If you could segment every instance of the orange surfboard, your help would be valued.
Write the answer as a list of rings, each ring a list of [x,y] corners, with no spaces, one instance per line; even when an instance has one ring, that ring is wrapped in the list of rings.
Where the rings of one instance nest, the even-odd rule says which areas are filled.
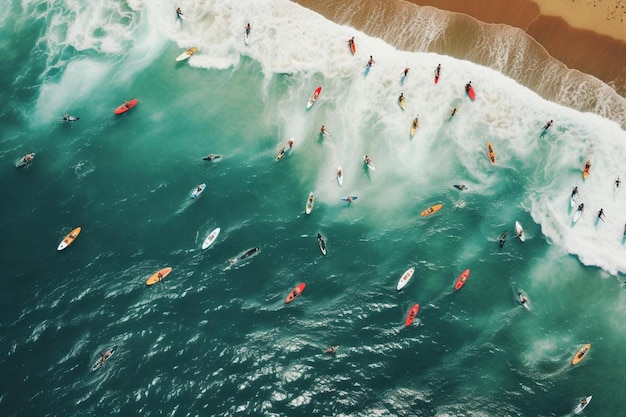
[[[443,207],[443,204],[437,204],[435,205],[430,207],[422,211],[420,214],[423,217],[425,217],[437,212],[438,211]]]
[[[81,227],[77,227],[71,231],[60,243],[57,248],[58,252],[59,251],[63,250],[73,243],[76,238],[77,238],[81,231]]]
[[[470,269],[467,269],[461,273],[457,279],[457,280],[455,284],[455,290],[458,290],[463,287],[469,277],[470,273]]]
[[[405,326],[408,327],[412,324],[419,310],[419,304],[414,304],[408,313],[405,322]]]
[[[149,279],[145,283],[149,286],[161,281],[162,280],[171,273],[172,269],[171,267],[167,267],[158,271],[151,275]]]
[[[295,287],[288,295],[285,299],[285,303],[287,303],[287,304],[291,302],[300,295],[305,288],[306,287],[306,283],[301,283]]]
[[[496,162],[496,154],[493,145],[493,143],[489,141],[488,143],[487,141],[487,153],[490,160],[492,164],[495,164]]]
[[[591,344],[587,343],[578,351],[572,360],[572,365],[576,365],[577,364],[585,358],[591,346]]]

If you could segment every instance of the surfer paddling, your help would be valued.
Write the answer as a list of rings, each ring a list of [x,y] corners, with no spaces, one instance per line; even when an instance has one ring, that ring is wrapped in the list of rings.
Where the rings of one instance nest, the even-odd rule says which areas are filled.
[[[251,31],[251,27],[250,23],[247,23],[246,27],[245,25],[245,32],[246,36],[249,36]]]
[[[543,129],[546,130],[552,126],[553,122],[553,120],[549,120],[544,126]]]
[[[376,61],[372,58],[374,57],[370,55],[370,59],[368,61],[366,65],[366,67],[371,67]]]
[[[326,130],[325,125],[322,125],[320,130],[320,134],[322,134],[330,137],[332,135]]]

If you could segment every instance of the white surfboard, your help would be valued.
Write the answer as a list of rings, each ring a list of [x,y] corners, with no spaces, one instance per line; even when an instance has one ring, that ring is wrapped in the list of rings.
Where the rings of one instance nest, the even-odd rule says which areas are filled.
[[[575,409],[574,412],[574,414],[580,414],[588,405],[592,399],[592,396],[589,396],[585,397],[585,403],[583,404],[582,400]]]
[[[520,240],[522,242],[526,241],[525,240],[525,234],[524,230],[521,225],[517,220],[515,223],[515,228],[517,236]]]
[[[340,187],[343,183],[343,174],[342,167],[340,166],[338,166],[337,171],[337,181]]]
[[[409,281],[412,277],[415,271],[415,267],[411,267],[411,268],[404,272],[397,284],[397,290],[400,290],[406,286]]]
[[[204,191],[206,187],[206,183],[202,183],[204,184],[201,184],[192,191],[191,195],[191,199],[194,199],[198,197]]]
[[[177,61],[179,62],[187,59],[197,52],[198,50],[198,48],[194,47],[188,49],[177,57],[176,60]]]
[[[248,29],[244,28],[244,43],[247,45],[249,45],[250,39],[251,30],[246,30]]]
[[[573,194],[570,199],[570,205],[572,208],[575,207],[576,203],[576,194]]]
[[[305,212],[307,215],[310,214],[313,208],[314,204],[314,193],[312,192],[310,192],[305,208]]]
[[[577,209],[573,216],[572,222],[575,223],[579,220],[582,214],[582,211]]]
[[[211,232],[204,241],[202,245],[202,250],[206,249],[215,241],[219,234],[221,230],[219,227],[218,227]]]

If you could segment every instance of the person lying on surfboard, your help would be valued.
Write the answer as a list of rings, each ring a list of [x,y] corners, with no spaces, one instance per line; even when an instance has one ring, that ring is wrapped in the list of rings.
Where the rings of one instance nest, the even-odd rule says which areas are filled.
[[[353,37],[347,41],[350,47],[354,42],[354,37]]]
[[[572,191],[571,196],[572,197],[577,197],[578,195],[578,188],[576,185]]]
[[[471,83],[471,81],[468,81],[470,82],[466,84],[465,87],[465,91],[468,92],[470,92],[468,91],[472,88]]]
[[[405,75],[403,76],[406,77],[408,76],[409,68],[410,67],[406,67],[402,72],[401,74]]]
[[[521,304],[524,304],[528,302],[528,298],[520,292],[518,292],[518,294],[520,301]]]
[[[457,110],[456,106],[451,112],[450,117],[452,117],[456,114]]]
[[[367,65],[365,65],[371,67],[375,61],[373,58],[373,56],[370,56],[370,60],[369,58]]]
[[[333,346],[335,345],[331,346],[324,351],[324,353],[333,354],[337,352],[338,346]]]
[[[438,79],[439,78],[441,69],[441,65],[439,63],[437,67],[436,66],[435,75]]]
[[[552,126],[553,122],[553,120],[549,120],[544,126],[543,129],[546,130]]]
[[[248,23],[245,28],[245,31],[246,35],[249,35],[251,30],[251,26],[250,23]]]
[[[615,181],[615,187],[618,188],[619,188],[619,187],[621,183],[621,182],[619,175]]]
[[[580,211],[582,213],[584,210],[584,203],[580,203],[582,204],[579,204],[577,211]]]

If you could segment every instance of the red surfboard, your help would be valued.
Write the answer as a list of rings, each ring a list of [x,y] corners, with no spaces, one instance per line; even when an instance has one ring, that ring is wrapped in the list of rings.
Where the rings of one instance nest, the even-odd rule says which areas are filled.
[[[307,102],[307,109],[308,109],[313,106],[321,93],[322,87],[320,86],[315,89],[310,97]]]
[[[440,77],[440,66],[438,66],[435,71],[435,76],[434,80],[435,84],[437,84]]]
[[[353,39],[351,39],[348,41],[350,49],[352,54],[355,55],[356,51],[356,47],[355,43]]]
[[[412,324],[419,310],[419,304],[415,304],[409,311],[406,318],[405,322],[405,326],[408,327]]]
[[[306,283],[301,283],[295,287],[288,295],[285,299],[285,303],[289,303],[299,296],[302,292],[306,286]]]
[[[461,273],[458,278],[455,285],[455,290],[458,290],[463,287],[470,275],[470,269],[467,269]]]
[[[131,99],[133,100],[126,101],[126,102],[115,109],[114,114],[118,115],[126,112],[134,107],[135,107],[139,100],[135,99]]]

